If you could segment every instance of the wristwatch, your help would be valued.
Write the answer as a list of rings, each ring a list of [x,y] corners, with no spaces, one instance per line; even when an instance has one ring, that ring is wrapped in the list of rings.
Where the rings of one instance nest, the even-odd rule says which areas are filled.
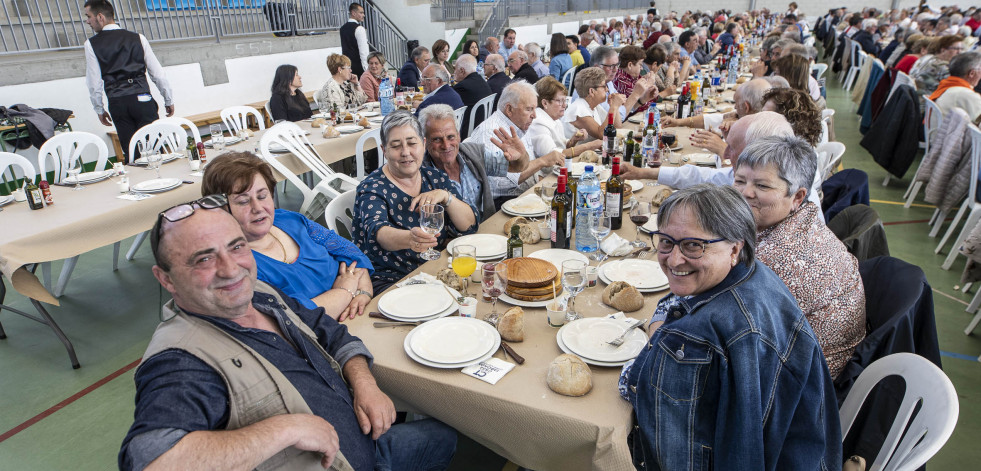
[[[354,298],[358,295],[366,295],[370,300],[373,297],[371,293],[367,291],[362,289],[358,289],[354,294]]]

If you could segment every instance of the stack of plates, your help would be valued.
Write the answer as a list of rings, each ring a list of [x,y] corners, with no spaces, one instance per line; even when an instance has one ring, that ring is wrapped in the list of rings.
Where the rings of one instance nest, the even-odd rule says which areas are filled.
[[[609,177],[610,171],[598,163],[576,162],[572,162],[569,171],[573,178],[580,178],[584,172],[587,165],[591,165],[593,167],[593,171],[597,176],[600,181],[606,181]],[[560,167],[556,166],[553,170],[553,174],[558,175],[560,174]]]
[[[505,213],[513,216],[534,217],[539,217],[544,216],[548,213],[550,209],[543,200],[536,196],[527,196],[509,200],[504,203],[501,208]]]
[[[287,153],[291,151],[286,147],[276,142],[270,142],[268,148],[270,152],[275,153]]]
[[[688,154],[687,156],[692,164],[700,166],[714,167],[718,167],[718,159],[715,154],[701,153],[697,153],[693,154]]]
[[[364,117],[368,118],[380,116],[380,112],[378,111],[363,111],[359,113],[359,114]]]
[[[131,188],[132,191],[142,193],[158,193],[168,191],[177,188],[182,184],[182,180],[178,178],[161,178],[146,181],[135,184]]]
[[[393,320],[408,322],[427,321],[447,316],[456,311],[458,306],[455,300],[442,284],[434,283],[432,284],[422,284],[408,285],[388,292],[379,299],[378,306],[380,312]],[[460,296],[459,292],[452,290],[456,297]]]
[[[643,182],[636,180],[626,180],[625,182],[631,189],[634,193],[641,191],[644,187],[644,186]]]
[[[563,352],[576,355],[583,359],[586,363],[597,366],[610,367],[617,367],[636,357],[644,348],[647,338],[643,331],[635,329],[626,335],[623,344],[617,348],[606,343],[621,335],[629,325],[626,320],[622,320],[606,318],[583,318],[564,325],[558,332],[556,338],[559,347]]]
[[[489,359],[500,348],[501,338],[496,328],[484,321],[473,318],[457,317],[447,317],[422,324],[409,332],[404,341],[404,348],[408,356],[420,364],[437,368],[447,368],[460,369]]]
[[[652,233],[658,230],[656,215],[651,215],[649,221],[640,227],[641,231],[648,233]]]
[[[10,203],[14,201],[14,197],[12,195],[9,195],[5,196],[0,196],[0,206],[3,206]]]
[[[161,163],[167,163],[172,161],[178,158],[183,157],[183,155],[179,153],[174,153],[170,154],[161,154],[162,158]],[[134,165],[141,166],[146,166],[147,162],[145,157],[140,157],[133,162]]]
[[[348,134],[358,132],[365,128],[361,126],[356,124],[343,124],[335,126],[335,130],[336,130],[342,134]]]
[[[611,261],[599,267],[598,276],[603,282],[609,284],[616,281],[625,281],[643,293],[660,291],[668,288],[668,280],[657,261],[641,259],[623,259],[621,260]]]
[[[447,246],[447,252],[452,253],[454,247],[459,244],[470,245],[476,247],[476,260],[481,261],[495,260],[503,258],[507,252],[507,238],[501,235],[491,234],[473,234],[455,238]]]
[[[110,177],[115,172],[112,170],[105,170],[101,171],[97,171],[81,173],[77,177],[71,176],[66,177],[62,181],[63,184],[75,184],[77,179],[80,184],[88,184],[104,180]]]
[[[227,146],[234,145],[238,143],[243,141],[243,138],[236,136],[228,136],[224,138],[224,145]],[[209,139],[210,140],[204,142],[205,147],[212,148],[213,146],[213,140]]]

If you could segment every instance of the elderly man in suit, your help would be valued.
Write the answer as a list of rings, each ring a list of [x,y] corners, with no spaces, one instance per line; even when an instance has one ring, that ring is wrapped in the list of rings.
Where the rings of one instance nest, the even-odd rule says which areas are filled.
[[[464,103],[468,108],[460,131],[465,135],[466,131],[469,127],[469,120],[472,107],[482,99],[493,93],[490,88],[485,79],[476,72],[476,67],[477,63],[476,58],[468,54],[464,54],[455,62],[454,77],[457,83],[452,87],[459,95]],[[483,117],[478,117],[478,119],[483,119]]]
[[[508,57],[507,62],[509,68],[513,74],[514,80],[524,80],[531,84],[536,83],[539,78],[538,74],[532,66],[528,62],[528,55],[523,51],[515,51]]]
[[[495,99],[495,109],[504,87],[512,80],[505,74],[506,69],[504,57],[498,54],[488,55],[484,65],[484,74],[491,91],[498,95]]]
[[[421,82],[426,95],[416,111],[417,117],[423,109],[429,106],[437,104],[444,104],[449,105],[454,110],[465,106],[459,95],[453,88],[448,85],[449,79],[449,74],[440,64],[430,64],[423,71]]]
[[[398,76],[402,86],[410,87],[414,88],[418,87],[421,77],[422,71],[430,61],[431,57],[430,51],[426,47],[420,46],[413,49],[412,53],[399,72]]]

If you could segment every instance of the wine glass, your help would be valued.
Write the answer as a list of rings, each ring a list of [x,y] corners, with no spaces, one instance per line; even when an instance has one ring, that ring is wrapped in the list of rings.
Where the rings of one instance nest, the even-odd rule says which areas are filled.
[[[224,145],[223,132],[220,124],[211,124],[210,128],[212,147],[217,151],[223,150]]]
[[[545,202],[548,208],[551,208],[551,203],[554,197],[556,190],[556,184],[543,184],[539,188],[539,195],[541,199]]]
[[[611,231],[611,217],[609,213],[605,211],[598,211],[593,213],[590,222],[590,231],[596,241],[598,246],[602,241]],[[603,257],[602,249],[598,249],[597,251],[589,255],[589,258],[595,261],[600,261]]]
[[[147,167],[153,169],[155,172],[157,179],[161,179],[160,175],[159,170],[161,166],[161,162],[163,157],[158,149],[150,149],[146,155]]]
[[[499,319],[499,314],[496,309],[496,303],[499,296],[505,292],[508,281],[507,265],[503,263],[488,263],[483,265],[482,270],[482,289],[485,299],[490,299],[492,303],[492,310],[484,320],[496,326]]]
[[[72,190],[76,191],[83,190],[84,188],[80,183],[79,179],[79,175],[83,169],[83,163],[80,154],[77,158],[70,162],[67,172],[70,178],[74,179],[75,185]]]
[[[469,296],[468,287],[469,277],[475,272],[477,264],[476,259],[476,250],[475,246],[464,244],[457,244],[452,251],[452,269],[458,275],[464,279],[464,296]]]
[[[587,282],[586,263],[580,260],[567,260],[562,263],[562,272],[561,279],[564,290],[569,294],[568,307],[566,314],[566,321],[573,321],[581,318],[574,308],[574,300],[576,295],[583,290]]]
[[[631,221],[636,225],[636,235],[635,240],[630,245],[636,248],[647,248],[647,243],[640,239],[640,230],[642,226],[648,222],[651,214],[650,206],[649,202],[638,202],[629,211]]]
[[[420,227],[429,234],[435,236],[443,229],[444,223],[444,210],[442,206],[437,204],[425,204],[420,206]],[[421,258],[428,260],[435,260],[440,258],[440,252],[432,248],[420,254]]]

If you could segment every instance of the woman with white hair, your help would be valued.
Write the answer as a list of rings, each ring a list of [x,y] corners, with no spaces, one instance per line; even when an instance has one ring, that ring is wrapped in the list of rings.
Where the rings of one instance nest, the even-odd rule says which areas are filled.
[[[586,138],[586,133],[582,130],[578,130],[570,136],[561,122],[567,108],[567,92],[564,86],[556,80],[549,76],[538,81],[535,85],[538,105],[535,116],[525,138],[529,142],[536,157],[558,150],[566,157],[574,157],[586,150],[599,150],[602,146],[602,141],[596,140],[581,144]]]
[[[865,294],[856,259],[827,227],[819,216],[821,209],[807,199],[816,171],[817,157],[812,147],[803,139],[796,137],[763,137],[749,144],[734,163],[734,185],[748,202],[757,226],[757,257],[781,278],[794,296],[818,339],[832,378],[836,377],[848,362],[855,348],[865,336]]]
[[[610,110],[616,110],[626,102],[626,98],[621,94],[609,95],[606,72],[598,67],[588,67],[577,73],[574,80],[575,88],[579,96],[567,109],[562,119],[565,126],[566,135],[572,136],[580,129],[585,130],[589,137],[596,139],[602,139],[604,128],[608,120],[607,114],[601,105],[609,96]],[[615,128],[622,127],[621,113],[612,113]]]

